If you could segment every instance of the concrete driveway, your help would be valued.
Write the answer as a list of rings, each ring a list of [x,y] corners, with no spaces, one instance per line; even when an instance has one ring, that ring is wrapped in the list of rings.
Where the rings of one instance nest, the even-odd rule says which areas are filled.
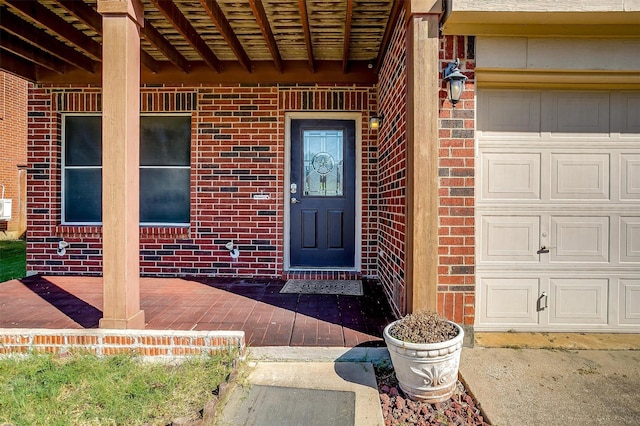
[[[528,349],[476,348],[463,348],[460,372],[469,390],[480,404],[489,421],[494,425],[640,425],[640,351],[630,350],[608,351],[604,350]]]

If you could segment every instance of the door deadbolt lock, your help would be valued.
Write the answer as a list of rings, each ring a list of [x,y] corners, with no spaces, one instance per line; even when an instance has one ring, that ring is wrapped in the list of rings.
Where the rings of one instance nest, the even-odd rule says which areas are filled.
[[[297,192],[297,184],[295,183],[291,183],[290,186],[290,193],[292,194],[296,194]]]

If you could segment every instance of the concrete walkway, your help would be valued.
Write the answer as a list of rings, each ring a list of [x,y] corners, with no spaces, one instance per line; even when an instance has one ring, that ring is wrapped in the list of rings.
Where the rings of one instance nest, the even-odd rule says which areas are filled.
[[[248,379],[250,386],[237,386],[223,409],[218,425],[242,425],[265,426],[280,425],[331,426],[348,426],[357,425],[380,426],[384,424],[377,389],[373,365],[367,362],[263,362],[251,364]]]
[[[475,347],[463,349],[460,372],[469,390],[480,404],[492,425],[640,425],[640,351],[513,349]]]
[[[228,426],[235,425],[270,426],[274,425],[337,426],[350,426],[354,425],[371,426],[384,425],[373,363],[390,362],[386,348],[292,347],[256,347],[249,349],[248,359],[250,368],[248,376],[240,382],[245,386],[237,386],[227,402],[216,424]]]
[[[640,351],[517,349],[465,347],[462,353],[460,373],[468,389],[479,403],[488,421],[498,426],[577,425],[640,425]],[[382,424],[379,397],[371,363],[389,361],[386,348],[311,348],[264,347],[251,349],[250,358],[257,364],[246,382],[252,386],[237,389],[224,409],[222,424],[227,425],[302,425],[323,424],[369,426]],[[333,423],[326,423],[325,414],[331,416]]]

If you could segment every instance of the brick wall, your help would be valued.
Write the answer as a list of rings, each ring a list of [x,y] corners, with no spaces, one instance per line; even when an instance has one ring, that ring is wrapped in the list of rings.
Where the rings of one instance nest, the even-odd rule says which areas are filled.
[[[27,140],[27,99],[28,81],[0,71],[0,184],[5,186],[5,198],[12,199],[12,219],[8,222],[0,222],[0,230],[18,231],[20,227],[19,213],[21,208],[20,197],[23,193],[25,188],[20,188],[20,169],[27,164],[26,144]]]
[[[379,73],[379,112],[384,115],[384,122],[378,134],[378,201],[379,217],[378,242],[379,256],[378,275],[392,307],[397,316],[406,313],[405,261],[406,189],[406,128],[407,98],[406,29],[403,9]]]
[[[178,358],[224,352],[235,352],[239,356],[244,356],[246,348],[244,331],[222,331],[138,330],[107,330],[103,329],[71,330],[29,329],[3,329],[0,333],[0,355],[37,353],[63,354],[73,350],[100,356],[123,354],[134,354],[146,357]]]
[[[372,148],[375,135],[369,132],[367,122],[370,111],[376,108],[376,89],[371,86],[296,86],[248,85],[193,87],[179,86],[141,87],[141,112],[190,112],[192,119],[191,174],[191,223],[189,227],[141,227],[141,275],[172,276],[204,275],[233,276],[283,276],[284,209],[285,111],[362,111],[363,139],[362,144],[363,204],[362,276],[376,276],[375,241],[376,230],[375,191],[375,152]],[[100,87],[38,87],[31,89],[29,107],[29,197],[28,270],[46,273],[101,274],[101,230],[99,226],[61,226],[61,114],[65,112],[99,112],[101,108]],[[234,262],[223,245],[232,240],[240,251],[240,258]],[[62,238],[70,244],[65,257],[56,255],[57,242]],[[254,200],[252,194],[270,194],[269,200]]]
[[[475,290],[475,237],[474,206],[475,146],[475,83],[474,79],[475,59],[475,38],[463,36],[446,36],[441,38],[441,47],[440,51],[441,69],[449,62],[460,59],[460,70],[468,77],[461,101],[453,109],[448,99],[444,83],[440,92],[439,131],[439,217],[438,310],[449,318],[461,324],[474,324]]]
[[[461,58],[461,71],[469,77],[462,99],[454,110],[448,100],[444,82],[439,95],[439,150],[438,289],[438,312],[461,324],[473,324],[475,292],[474,155],[475,101],[474,82],[474,37],[446,36],[441,38],[440,69],[448,62]],[[396,315],[406,314],[405,259],[405,197],[406,181],[405,177],[406,157],[406,24],[405,17],[401,16],[399,20],[380,71],[379,86],[379,111],[385,116],[384,125],[379,134],[378,149],[379,177],[379,257],[378,274]]]

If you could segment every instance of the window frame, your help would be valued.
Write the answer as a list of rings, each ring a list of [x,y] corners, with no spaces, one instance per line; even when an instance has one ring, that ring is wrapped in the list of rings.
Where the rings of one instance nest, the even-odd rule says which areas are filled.
[[[61,125],[62,129],[61,134],[62,139],[61,144],[61,189],[60,193],[61,211],[61,225],[94,226],[102,225],[102,221],[91,222],[73,221],[67,221],[66,202],[67,185],[66,178],[66,173],[67,169],[99,169],[102,177],[102,157],[100,160],[100,166],[67,166],[66,156],[67,136],[67,126],[66,117],[102,117],[102,114],[98,113],[65,113],[61,115]]]
[[[101,113],[75,113],[61,113],[62,140],[61,147],[61,189],[60,193],[61,217],[61,225],[66,226],[102,226],[102,221],[89,222],[71,221],[66,221],[66,204],[65,199],[67,191],[66,172],[67,169],[100,169],[102,172],[102,157],[99,166],[67,166],[66,161],[66,146],[67,142],[66,123],[66,117],[72,116],[89,117],[102,117]],[[174,169],[189,170],[189,186],[188,190],[189,222],[139,222],[139,227],[186,227],[190,226],[191,216],[191,185],[192,151],[193,146],[192,133],[193,121],[191,113],[141,113],[139,117],[151,116],[156,117],[160,116],[183,117],[189,117],[190,125],[189,146],[189,165],[180,166],[170,165],[164,166],[158,165],[148,166],[138,165],[139,174],[142,169]]]

